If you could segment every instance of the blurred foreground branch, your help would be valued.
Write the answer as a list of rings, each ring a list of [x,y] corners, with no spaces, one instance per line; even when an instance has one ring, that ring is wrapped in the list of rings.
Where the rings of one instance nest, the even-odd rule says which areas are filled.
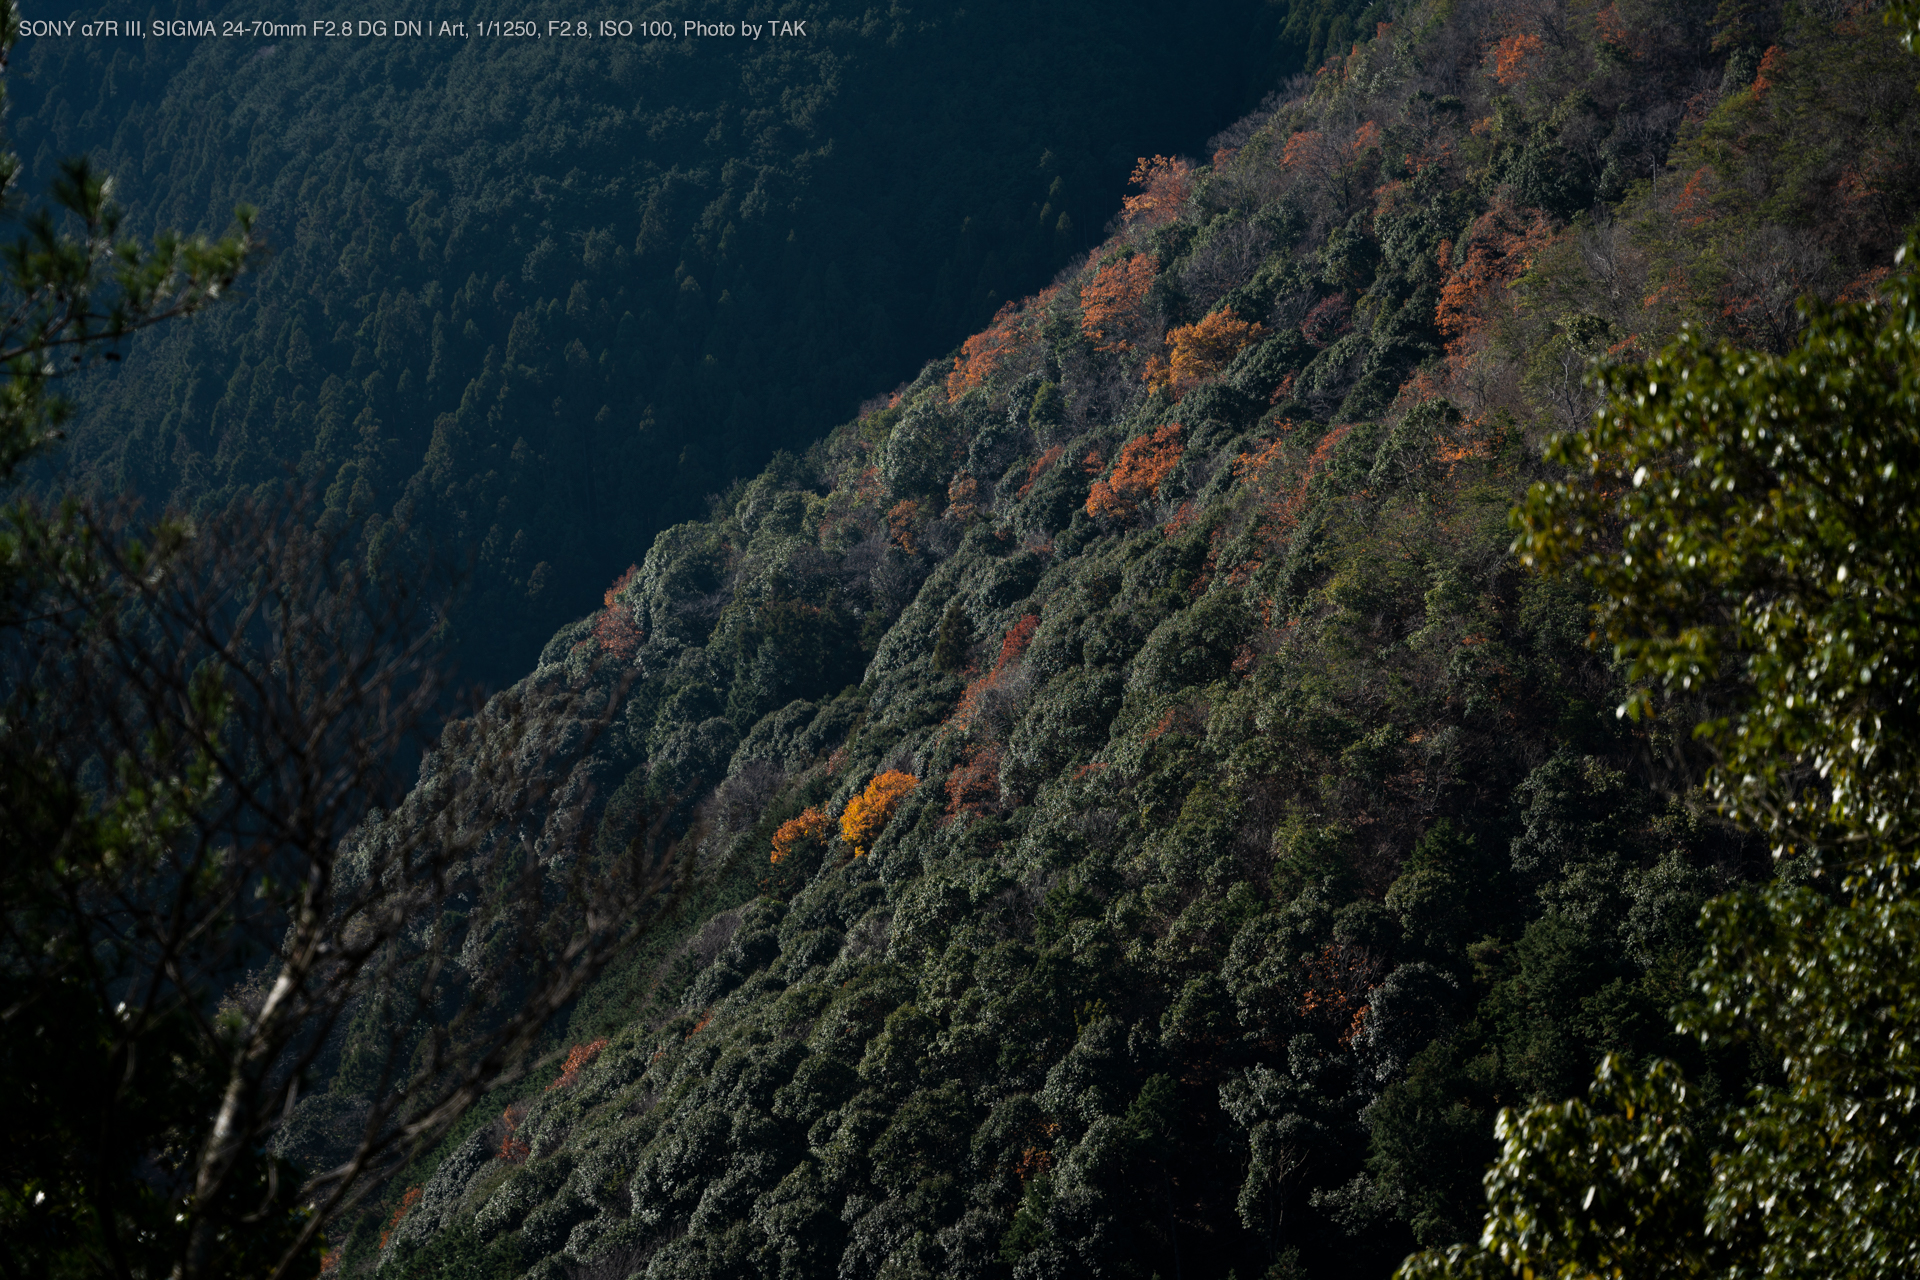
[[[669,902],[673,871],[657,826],[615,855],[593,852],[593,788],[584,766],[620,695],[523,684],[445,728],[409,792],[392,765],[418,747],[445,689],[420,625],[426,604],[407,581],[372,577],[291,500],[240,503],[207,522],[166,521],[137,538],[125,512],[15,507],[8,532],[15,573],[0,604],[0,837],[13,852],[0,872],[0,963],[6,975],[0,1077],[34,1099],[31,1148],[4,1157],[0,1252],[23,1275],[84,1254],[117,1275],[312,1274],[319,1224],[520,1067],[554,1015]],[[354,1023],[352,1074],[367,1108],[349,1156],[301,1180],[267,1146],[349,1018]],[[51,1079],[47,1047],[65,1050]]]

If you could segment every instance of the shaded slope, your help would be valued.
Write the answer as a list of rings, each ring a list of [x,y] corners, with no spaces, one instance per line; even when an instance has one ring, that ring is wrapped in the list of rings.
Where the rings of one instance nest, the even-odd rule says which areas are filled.
[[[1189,148],[1252,103],[1299,52],[1280,32],[1282,12],[1256,0],[1202,0],[1173,17],[1157,6],[809,7],[805,38],[681,41],[215,39],[196,42],[31,41],[15,78],[15,133],[37,140],[36,174],[73,150],[95,149],[141,228],[218,226],[240,199],[257,204],[277,255],[236,307],[136,348],[122,369],[89,387],[65,462],[89,481],[192,507],[298,471],[345,517],[369,520],[374,554],[413,551],[472,560],[472,596],[453,627],[467,671],[501,682],[524,670],[572,600],[617,570],[618,546],[641,545],[782,446],[804,445],[870,394],[1046,278],[1095,238],[1134,155]],[[707,21],[772,17],[774,10],[727,3],[702,12]],[[219,21],[258,15],[210,4],[180,13]],[[659,5],[627,19],[686,17]],[[519,17],[437,11],[422,18]]]

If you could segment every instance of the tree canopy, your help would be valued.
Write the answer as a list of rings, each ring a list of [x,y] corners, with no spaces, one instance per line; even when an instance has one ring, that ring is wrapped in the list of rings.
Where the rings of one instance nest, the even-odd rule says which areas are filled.
[[[1591,430],[1556,440],[1549,454],[1575,467],[1574,479],[1536,486],[1517,516],[1522,554],[1549,568],[1576,567],[1601,588],[1600,619],[1636,687],[1621,714],[1683,713],[1692,694],[1726,682],[1725,709],[1694,729],[1716,754],[1710,785],[1724,807],[1772,836],[1782,869],[1772,882],[1709,902],[1702,917],[1708,949],[1675,1016],[1706,1045],[1746,1045],[1769,1069],[1745,1097],[1703,1099],[1671,1062],[1603,1064],[1588,1101],[1542,1104],[1501,1118],[1502,1154],[1487,1179],[1489,1213],[1478,1248],[1415,1259],[1402,1274],[1713,1275],[1897,1276],[1920,1263],[1920,1080],[1916,1080],[1920,923],[1914,895],[1914,575],[1920,564],[1914,509],[1920,494],[1920,236],[1902,247],[1899,271],[1869,300],[1836,306],[1808,303],[1801,340],[1778,356],[1684,339],[1645,364],[1606,374],[1607,400]]]

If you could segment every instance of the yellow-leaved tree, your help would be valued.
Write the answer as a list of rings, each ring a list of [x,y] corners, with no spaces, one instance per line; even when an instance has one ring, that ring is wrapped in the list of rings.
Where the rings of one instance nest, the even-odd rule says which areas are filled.
[[[896,769],[879,773],[859,795],[849,802],[840,819],[842,836],[854,849],[856,857],[864,857],[903,799],[917,787],[919,779],[914,775]]]

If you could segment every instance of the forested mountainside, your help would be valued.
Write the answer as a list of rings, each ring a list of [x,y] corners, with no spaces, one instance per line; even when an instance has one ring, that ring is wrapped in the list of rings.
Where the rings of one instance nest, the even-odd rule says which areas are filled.
[[[729,0],[692,12],[661,3],[613,15],[640,23],[802,21],[804,33],[732,39],[378,38],[28,39],[8,85],[30,177],[44,184],[64,156],[91,151],[142,231],[222,228],[241,201],[256,205],[274,256],[232,307],[135,344],[118,371],[87,384],[61,465],[90,487],[203,510],[297,473],[338,515],[366,522],[370,556],[431,556],[460,565],[471,585],[450,629],[463,670],[498,687],[525,673],[546,636],[665,525],[706,512],[705,497],[761,467],[776,447],[801,448],[1094,244],[1136,154],[1192,148],[1350,30],[1355,5],[1199,0],[1174,16],[1153,4],[755,5]],[[287,17],[211,0],[186,0],[162,15],[216,22]],[[527,14],[440,8],[406,17],[468,23]]]
[[[1653,350],[1686,324],[1776,350],[1795,333],[1794,297],[1871,291],[1920,200],[1914,65],[1870,9],[1638,1],[1509,4],[1415,3],[1217,139],[1206,161],[1143,159],[1115,233],[1049,288],[1016,304],[877,408],[731,490],[709,518],[668,528],[593,612],[555,634],[528,684],[625,700],[593,766],[605,799],[598,839],[615,848],[666,821],[691,887],[679,931],[584,996],[551,1070],[481,1109],[336,1240],[340,1274],[602,1276],[1385,1276],[1412,1247],[1472,1237],[1499,1106],[1577,1094],[1603,1052],[1676,1058],[1708,1096],[1741,1089],[1754,1065],[1677,1037],[1667,1013],[1697,955],[1700,902],[1771,867],[1765,847],[1687,799],[1698,766],[1677,720],[1619,718],[1620,674],[1588,647],[1587,599],[1511,560],[1508,510],[1536,473],[1543,433],[1583,419],[1590,360]],[[290,1155],[321,1160],[357,1085],[344,1069],[286,1133]]]

